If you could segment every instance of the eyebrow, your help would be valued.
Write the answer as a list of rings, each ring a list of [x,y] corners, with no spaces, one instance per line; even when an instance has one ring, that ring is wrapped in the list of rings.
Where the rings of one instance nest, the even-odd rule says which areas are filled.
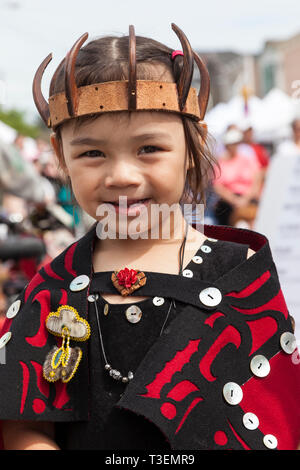
[[[102,145],[107,143],[107,140],[103,139],[97,139],[89,137],[78,137],[74,139],[69,143],[73,146],[80,145]],[[129,140],[133,140],[131,141],[150,140],[160,138],[170,138],[170,134],[166,133],[162,133],[160,132],[158,133],[147,133],[134,136]]]

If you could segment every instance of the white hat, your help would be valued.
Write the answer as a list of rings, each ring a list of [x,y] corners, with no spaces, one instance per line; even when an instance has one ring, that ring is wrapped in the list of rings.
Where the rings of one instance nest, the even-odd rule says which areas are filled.
[[[253,125],[251,121],[249,119],[245,119],[239,124],[239,128],[240,128],[242,132],[244,132],[250,129],[253,129]]]
[[[223,141],[224,145],[236,144],[237,143],[241,142],[243,139],[243,135],[239,130],[235,129],[230,129],[232,130],[227,131],[223,138]]]

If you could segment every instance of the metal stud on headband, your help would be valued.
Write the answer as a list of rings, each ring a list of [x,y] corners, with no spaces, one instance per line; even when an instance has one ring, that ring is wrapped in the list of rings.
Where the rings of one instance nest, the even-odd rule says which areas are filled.
[[[44,98],[41,89],[41,82],[44,71],[52,58],[52,54],[48,55],[38,68],[33,81],[33,98],[40,115],[47,126],[55,129],[59,124],[76,117],[115,111],[148,111],[152,110],[173,112],[185,115],[197,121],[202,121],[206,111],[209,96],[210,84],[209,75],[206,67],[199,56],[193,51],[189,42],[182,30],[172,23],[172,28],[180,40],[183,52],[183,67],[177,84],[172,82],[162,82],[147,80],[137,80],[136,61],[136,39],[133,25],[129,26],[129,33],[128,80],[106,82],[77,87],[75,76],[76,59],[80,49],[89,36],[87,32],[79,38],[54,73],[51,83],[55,80],[61,65],[65,61],[65,92],[55,94],[49,97],[49,104]],[[201,84],[198,96],[196,90],[191,85],[193,74],[194,60],[199,69],[201,78]]]

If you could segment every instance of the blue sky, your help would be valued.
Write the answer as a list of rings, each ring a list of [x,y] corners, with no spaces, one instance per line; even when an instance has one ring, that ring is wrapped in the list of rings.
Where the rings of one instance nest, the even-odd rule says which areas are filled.
[[[127,34],[129,24],[135,24],[136,34],[152,37],[176,49],[179,48],[179,43],[170,26],[171,22],[175,22],[187,35],[194,49],[217,50],[231,50],[244,53],[259,53],[266,39],[284,39],[300,32],[300,3],[295,0],[253,0],[249,2],[233,0],[188,0],[184,1],[174,0],[83,0],[0,0],[0,16],[1,20],[0,37],[1,41],[0,56],[0,97],[7,108],[16,106],[24,110],[33,118],[35,111],[31,91],[33,75],[38,65],[49,52],[53,52],[53,60],[46,75],[43,87],[46,97],[51,74],[72,44],[84,32],[90,32],[90,38],[108,34]]]

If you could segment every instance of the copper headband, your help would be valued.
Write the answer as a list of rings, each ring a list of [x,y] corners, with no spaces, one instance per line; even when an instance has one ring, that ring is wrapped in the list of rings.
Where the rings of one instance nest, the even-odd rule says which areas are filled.
[[[148,110],[176,112],[190,117],[198,121],[203,121],[209,99],[210,83],[209,75],[206,67],[199,56],[193,51],[188,40],[185,35],[173,22],[172,27],[181,42],[183,53],[183,67],[178,83],[143,80],[136,80],[136,39],[133,25],[129,27],[129,71],[128,80],[107,82],[77,87],[75,77],[76,58],[81,47],[88,37],[88,32],[81,36],[75,43],[65,58],[65,92],[55,94],[49,97],[49,104],[45,99],[41,90],[41,82],[43,74],[47,66],[52,59],[52,53],[46,57],[37,70],[33,82],[33,96],[35,104],[43,120],[48,127],[55,129],[59,124],[75,117],[115,111],[142,111]],[[199,94],[191,86],[193,74],[194,60],[197,65],[200,73],[201,83]],[[52,77],[54,81],[63,60]]]

